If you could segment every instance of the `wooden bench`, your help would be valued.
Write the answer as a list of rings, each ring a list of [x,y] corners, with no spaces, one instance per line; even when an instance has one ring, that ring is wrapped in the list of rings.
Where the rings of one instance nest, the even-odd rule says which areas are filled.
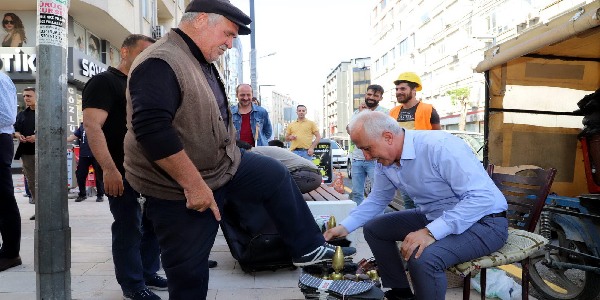
[[[316,220],[325,216],[335,216],[338,222],[346,218],[352,209],[356,207],[356,203],[348,198],[348,194],[341,194],[335,191],[333,187],[329,187],[327,184],[321,184],[320,187],[308,193],[303,194],[304,199]],[[355,241],[355,233],[353,232],[348,236],[348,240]],[[323,224],[318,222],[316,223],[320,226]]]
[[[348,195],[346,194],[341,194],[335,191],[333,187],[330,187],[326,184],[321,184],[320,187],[308,193],[303,194],[304,200],[307,201],[330,201],[349,200]]]

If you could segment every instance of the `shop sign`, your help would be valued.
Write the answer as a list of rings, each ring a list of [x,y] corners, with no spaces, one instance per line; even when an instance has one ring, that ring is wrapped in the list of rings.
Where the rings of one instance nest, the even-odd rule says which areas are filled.
[[[36,66],[36,52],[35,47],[7,47],[5,48],[0,48],[0,70],[6,73],[12,80],[35,80]]]
[[[69,65],[69,79],[73,79],[77,81],[82,83],[86,83],[90,78],[97,74],[107,70],[108,66],[107,65],[76,49],[72,47],[69,47],[69,56],[72,57],[71,62]]]

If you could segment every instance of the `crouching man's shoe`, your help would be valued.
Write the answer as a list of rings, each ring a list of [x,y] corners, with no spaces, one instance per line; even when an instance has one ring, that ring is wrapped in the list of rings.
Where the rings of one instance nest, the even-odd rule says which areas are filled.
[[[311,252],[293,260],[293,263],[295,266],[302,267],[326,261],[331,261],[335,253],[336,247],[328,243],[325,243],[321,246],[320,246]],[[356,249],[353,247],[342,247],[342,251],[345,258],[351,257],[356,254]]]
[[[18,256],[14,258],[0,258],[0,272],[13,267],[18,266],[22,264],[22,261],[20,257]]]

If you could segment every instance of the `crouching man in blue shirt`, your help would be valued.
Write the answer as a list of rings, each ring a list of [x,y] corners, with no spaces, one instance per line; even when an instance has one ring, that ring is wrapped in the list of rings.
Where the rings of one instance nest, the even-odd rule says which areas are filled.
[[[346,235],[362,226],[365,238],[377,262],[383,286],[391,289],[385,292],[387,299],[445,299],[447,284],[445,270],[450,266],[489,254],[503,246],[508,236],[506,213],[507,207],[506,200],[467,145],[457,137],[442,131],[415,131],[402,129],[395,120],[380,112],[363,111],[354,117],[349,124],[350,137],[357,147],[363,150],[366,159],[375,159],[377,163],[371,192],[362,204],[355,208],[340,225],[324,233],[326,240]],[[385,214],[381,214],[392,199],[396,189],[403,189],[415,202],[417,208]],[[402,258],[406,261],[413,282],[414,296],[411,290],[403,266]],[[396,241],[403,241],[400,252],[397,247]]]

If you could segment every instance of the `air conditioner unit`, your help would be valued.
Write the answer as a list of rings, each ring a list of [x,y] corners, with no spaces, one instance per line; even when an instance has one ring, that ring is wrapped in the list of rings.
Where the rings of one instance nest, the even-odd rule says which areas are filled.
[[[164,35],[165,31],[164,26],[160,25],[156,25],[158,26],[154,26],[152,32],[152,37],[155,39],[159,39]]]

